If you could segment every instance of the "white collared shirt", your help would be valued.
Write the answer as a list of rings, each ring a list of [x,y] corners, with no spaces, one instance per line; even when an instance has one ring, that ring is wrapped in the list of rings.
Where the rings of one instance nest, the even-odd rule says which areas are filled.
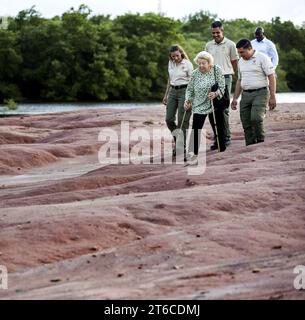
[[[169,60],[168,69],[169,74],[170,84],[174,86],[184,85],[189,83],[193,69],[193,65],[192,64],[189,60],[185,59],[183,59],[180,63],[176,63],[171,60]]]
[[[275,71],[269,57],[262,53],[257,51],[255,51],[252,57],[248,60],[241,58],[238,63],[238,68],[239,74],[238,76],[241,81],[241,85],[242,89],[247,90],[256,89],[269,86],[268,76],[275,73]]]
[[[261,52],[265,54],[270,58],[275,69],[276,69],[277,66],[279,62],[279,58],[278,55],[277,50],[273,42],[265,37],[261,42],[257,41],[257,39],[252,40],[251,43],[252,46],[254,50]]]

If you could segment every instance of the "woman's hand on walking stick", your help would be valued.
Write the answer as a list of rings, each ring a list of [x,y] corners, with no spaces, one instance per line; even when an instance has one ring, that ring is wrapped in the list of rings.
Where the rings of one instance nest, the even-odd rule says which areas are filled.
[[[192,107],[192,102],[190,101],[185,101],[184,106],[185,111],[187,111],[191,109]]]

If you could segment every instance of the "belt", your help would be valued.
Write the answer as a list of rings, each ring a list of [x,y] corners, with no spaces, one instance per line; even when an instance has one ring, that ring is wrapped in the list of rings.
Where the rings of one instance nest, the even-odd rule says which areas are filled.
[[[187,86],[187,84],[182,85],[176,86],[171,85],[171,88],[173,88],[177,90],[178,89],[186,88]]]
[[[224,76],[225,78],[229,78],[233,76],[230,74],[225,74]]]
[[[258,91],[263,90],[268,88],[266,87],[261,87],[263,88],[252,89],[246,90],[242,90],[245,92],[249,92],[249,93]]]

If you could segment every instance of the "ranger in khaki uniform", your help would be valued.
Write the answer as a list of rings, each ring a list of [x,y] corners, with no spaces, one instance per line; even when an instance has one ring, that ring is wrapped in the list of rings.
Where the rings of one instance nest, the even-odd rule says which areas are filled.
[[[237,107],[237,100],[242,92],[242,97],[240,103],[240,116],[244,131],[246,145],[264,142],[265,136],[263,122],[268,102],[270,110],[274,109],[276,106],[276,98],[275,94],[276,90],[276,84],[275,71],[271,61],[266,55],[253,49],[251,43],[248,39],[242,39],[236,45],[238,52],[241,58],[238,63],[238,69],[239,73],[231,108],[236,111]]]
[[[229,93],[231,93],[232,85],[232,79],[235,72],[237,73],[238,54],[235,43],[224,36],[224,29],[222,24],[219,20],[212,23],[211,28],[213,40],[207,43],[205,49],[208,52],[213,56],[215,63],[221,67],[223,74],[225,78],[225,83],[227,87]],[[229,124],[229,108],[226,108],[223,113],[224,119],[226,147],[230,144],[231,138],[231,134]],[[211,149],[217,149],[217,144],[215,143],[211,147]]]

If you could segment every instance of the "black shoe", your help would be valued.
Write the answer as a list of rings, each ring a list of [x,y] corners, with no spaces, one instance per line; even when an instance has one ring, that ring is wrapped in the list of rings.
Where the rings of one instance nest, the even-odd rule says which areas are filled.
[[[231,140],[229,139],[225,141],[225,146],[227,147],[231,145]]]
[[[172,157],[174,157],[175,159],[176,155],[176,148],[173,148],[172,151]]]
[[[226,149],[227,145],[225,144],[225,145],[222,146],[221,144],[219,150],[221,152],[224,152]],[[218,148],[217,144],[214,144],[210,146],[210,149],[213,150],[218,150]]]
[[[260,140],[258,139],[257,138],[256,143],[260,143],[264,142],[264,140]]]
[[[210,146],[210,150],[217,150],[218,149],[218,145],[214,143],[214,144]]]

